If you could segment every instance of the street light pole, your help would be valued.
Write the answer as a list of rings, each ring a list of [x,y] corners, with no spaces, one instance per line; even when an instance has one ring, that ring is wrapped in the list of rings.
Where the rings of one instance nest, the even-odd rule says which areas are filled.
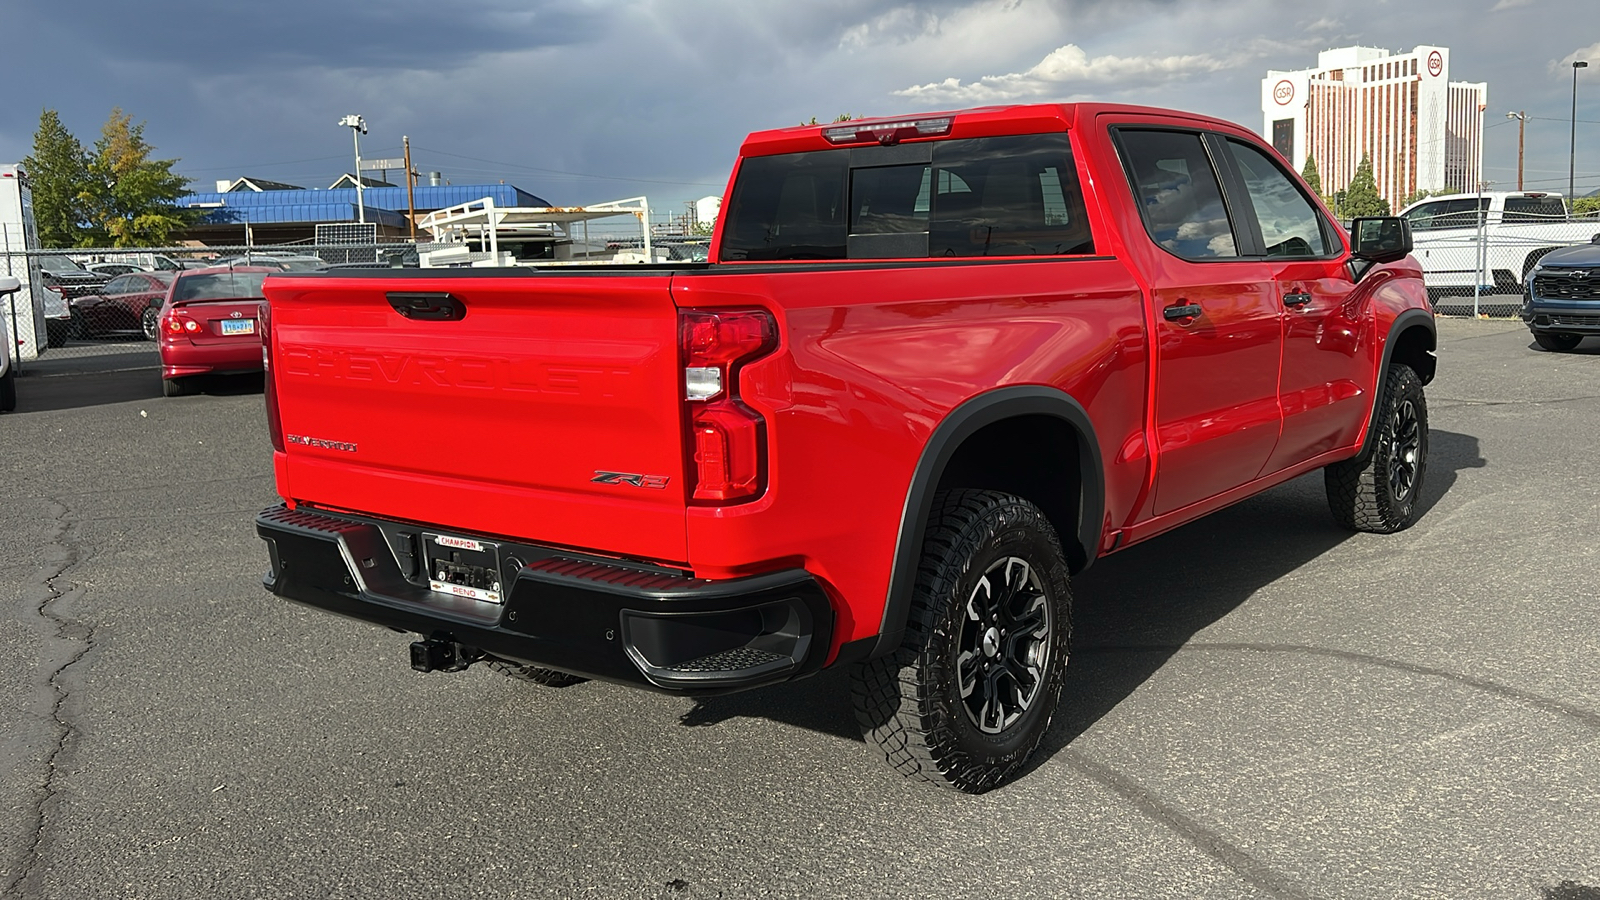
[[[1588,61],[1576,61],[1572,63],[1573,73],[1571,132],[1569,151],[1569,188],[1567,198],[1569,215],[1574,201],[1575,143],[1576,105],[1576,90],[1578,70],[1588,66]]]
[[[362,116],[358,115],[346,115],[339,122],[340,126],[352,127],[355,156],[355,179],[358,198],[358,222],[365,225],[363,188],[361,172],[361,162],[359,148],[359,135],[367,132],[367,127]]]
[[[1519,123],[1519,145],[1517,191],[1521,192],[1524,188],[1524,146],[1526,111],[1506,113],[1508,119],[1516,119]]]

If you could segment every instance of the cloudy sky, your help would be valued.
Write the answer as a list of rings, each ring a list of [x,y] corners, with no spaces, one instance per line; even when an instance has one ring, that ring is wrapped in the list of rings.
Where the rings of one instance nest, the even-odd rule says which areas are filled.
[[[115,105],[147,123],[146,137],[202,190],[221,178],[249,175],[321,188],[352,166],[350,132],[335,123],[348,112],[366,117],[365,158],[400,156],[402,134],[411,137],[415,165],[461,184],[506,181],[561,205],[647,195],[656,210],[721,191],[741,138],[746,132],[844,113],[878,115],[999,103],[1091,99],[1189,108],[1260,128],[1259,85],[1267,70],[1309,68],[1321,49],[1357,44],[1406,51],[1421,43],[1451,47],[1451,79],[1489,82],[1487,177],[1515,186],[1517,128],[1505,112],[1526,110],[1529,186],[1565,190],[1574,58],[1595,61],[1578,77],[1578,193],[1600,188],[1600,4],[1595,0],[1350,0],[1335,5],[1279,0],[728,0],[393,0],[282,0],[260,5],[172,0],[14,1],[4,15],[3,69],[9,88],[0,107],[0,162],[28,155],[41,109],[53,108],[87,145]]]

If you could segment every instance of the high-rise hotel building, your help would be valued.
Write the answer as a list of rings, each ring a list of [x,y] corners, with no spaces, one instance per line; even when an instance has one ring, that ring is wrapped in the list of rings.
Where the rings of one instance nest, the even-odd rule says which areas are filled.
[[[1487,103],[1487,83],[1449,82],[1449,49],[1422,45],[1407,54],[1393,54],[1383,48],[1347,47],[1320,52],[1317,67],[1292,72],[1270,71],[1262,82],[1263,134],[1297,170],[1303,170],[1308,156],[1315,159],[1325,194],[1345,189],[1364,155],[1370,157],[1378,190],[1397,212],[1402,199],[1418,190],[1474,192],[1482,172],[1484,110]]]

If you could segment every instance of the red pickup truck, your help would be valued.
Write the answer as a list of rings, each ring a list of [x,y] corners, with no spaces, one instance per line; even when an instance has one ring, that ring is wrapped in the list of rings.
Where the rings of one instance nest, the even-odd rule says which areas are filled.
[[[861,726],[905,776],[978,793],[1012,777],[1041,740],[1060,699],[1070,642],[1070,577],[1098,558],[1320,467],[1334,517],[1351,529],[1392,533],[1414,521],[1429,447],[1423,386],[1435,375],[1435,326],[1403,219],[1358,219],[1347,236],[1275,152],[1242,127],[1200,115],[1125,106],[1068,104],[1002,107],[756,132],[744,142],[706,263],[601,267],[351,271],[273,275],[266,283],[267,404],[280,504],[256,520],[271,555],[264,586],[279,596],[421,636],[410,648],[416,670],[459,670],[480,661],[518,678],[559,686],[589,677],[688,694],[742,690],[850,665]]]

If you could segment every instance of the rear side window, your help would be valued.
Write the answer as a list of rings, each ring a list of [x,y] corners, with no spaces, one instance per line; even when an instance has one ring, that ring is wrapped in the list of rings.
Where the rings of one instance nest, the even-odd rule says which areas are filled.
[[[1186,259],[1201,260],[1238,257],[1239,252],[1218,179],[1199,134],[1187,132],[1120,130],[1118,136],[1124,159],[1149,234],[1155,242],[1173,254]]]
[[[1093,244],[1066,134],[1049,134],[935,142],[922,162],[872,166],[871,149],[852,158],[851,148],[748,159],[742,164],[724,231],[722,260],[784,260],[1065,255],[1093,253]]]
[[[240,299],[264,299],[263,284],[267,273],[262,272],[221,272],[184,276],[179,279],[173,295],[174,301],[186,301]]]
[[[1564,203],[1560,198],[1550,197],[1506,197],[1504,204],[1503,222],[1540,222],[1559,221],[1566,219]]]

